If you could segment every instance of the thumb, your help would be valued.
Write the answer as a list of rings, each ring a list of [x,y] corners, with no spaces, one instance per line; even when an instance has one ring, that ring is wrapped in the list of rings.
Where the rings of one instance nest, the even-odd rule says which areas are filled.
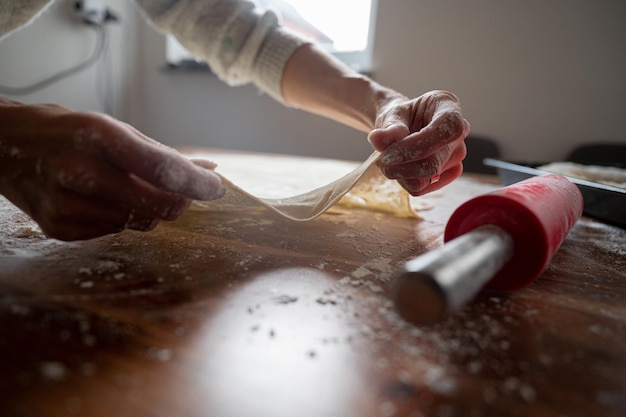
[[[382,152],[395,143],[400,141],[407,136],[410,132],[407,126],[396,121],[396,122],[385,127],[373,129],[368,135],[367,139],[376,151]]]

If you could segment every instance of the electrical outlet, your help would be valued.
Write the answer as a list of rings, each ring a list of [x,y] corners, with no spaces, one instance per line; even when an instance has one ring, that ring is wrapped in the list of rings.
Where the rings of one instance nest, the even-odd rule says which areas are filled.
[[[70,0],[73,14],[77,18],[83,22],[90,24],[100,25],[106,22],[108,18],[108,12],[105,0]]]

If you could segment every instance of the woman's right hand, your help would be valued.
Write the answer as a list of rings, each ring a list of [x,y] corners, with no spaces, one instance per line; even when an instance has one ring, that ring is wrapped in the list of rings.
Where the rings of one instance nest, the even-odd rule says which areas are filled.
[[[81,240],[118,232],[126,228],[138,230],[151,230],[161,220],[175,220],[187,209],[192,199],[209,200],[221,197],[226,192],[219,176],[212,171],[196,165],[176,151],[145,136],[129,125],[99,113],[78,112],[56,105],[27,105],[0,98],[0,193],[33,218],[48,236],[63,240]]]
[[[467,152],[464,141],[470,130],[470,125],[463,117],[459,100],[454,94],[446,91],[436,90],[411,100],[395,99],[381,109],[376,120],[376,128],[370,132],[368,138],[373,147],[382,153],[379,165],[382,171],[388,178],[395,179],[411,194],[416,196],[425,194],[439,189],[450,183],[460,176],[463,170],[462,162]]]

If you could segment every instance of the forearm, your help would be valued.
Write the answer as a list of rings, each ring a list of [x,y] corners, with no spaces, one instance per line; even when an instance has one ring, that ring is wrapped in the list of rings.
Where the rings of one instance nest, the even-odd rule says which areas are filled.
[[[281,87],[284,100],[288,104],[306,111],[329,118],[362,131],[367,132],[374,128],[376,118],[381,108],[396,100],[407,99],[402,95],[381,85],[351,69],[333,57],[323,52],[313,45],[307,44],[297,49],[288,61],[283,74]]]

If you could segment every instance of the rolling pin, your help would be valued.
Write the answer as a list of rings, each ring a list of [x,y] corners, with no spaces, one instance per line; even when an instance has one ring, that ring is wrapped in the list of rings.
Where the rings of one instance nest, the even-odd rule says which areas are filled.
[[[561,175],[549,174],[528,179],[471,199],[456,209],[448,221],[444,233],[444,245],[439,248],[406,262],[392,282],[392,296],[398,313],[407,321],[417,324],[434,323],[461,308],[482,289],[505,292],[517,290],[529,284],[541,275],[566,236],[581,215],[583,208],[583,198],[576,185]]]

